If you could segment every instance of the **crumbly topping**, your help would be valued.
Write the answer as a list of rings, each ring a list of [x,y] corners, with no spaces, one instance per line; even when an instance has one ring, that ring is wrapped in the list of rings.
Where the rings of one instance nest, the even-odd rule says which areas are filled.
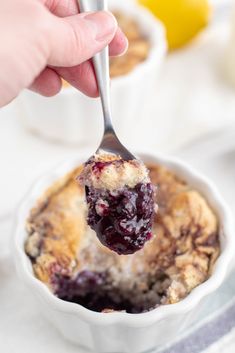
[[[114,13],[121,28],[127,37],[129,42],[129,46],[127,52],[123,56],[115,57],[111,58],[110,63],[110,73],[111,77],[115,77],[128,74],[130,72],[138,65],[146,60],[149,54],[150,50],[150,44],[149,39],[144,36],[136,20],[120,12],[114,12]]]
[[[127,186],[131,188],[135,187],[139,183],[147,183],[150,181],[149,177],[149,173],[146,167],[142,161],[135,159],[136,160],[124,161],[120,156],[109,154],[97,154],[89,160],[86,164],[82,173],[79,177],[80,182],[84,185],[97,189],[116,190]]]
[[[158,187],[157,201],[159,208],[153,229],[154,237],[147,243],[143,249],[133,255],[119,256],[102,245],[97,239],[94,233],[86,223],[86,206],[83,187],[77,186],[75,177],[82,172],[82,167],[78,168],[54,184],[42,197],[32,211],[27,227],[28,237],[25,247],[27,253],[32,260],[35,275],[50,287],[53,292],[55,291],[54,278],[59,275],[65,275],[72,278],[82,271],[93,271],[107,274],[108,282],[105,288],[107,292],[111,290],[119,298],[126,301],[131,301],[132,305],[145,311],[163,304],[176,303],[187,295],[197,286],[209,277],[220,251],[219,240],[219,225],[216,215],[203,196],[177,177],[163,166],[155,165],[146,165],[150,171],[151,182]]]

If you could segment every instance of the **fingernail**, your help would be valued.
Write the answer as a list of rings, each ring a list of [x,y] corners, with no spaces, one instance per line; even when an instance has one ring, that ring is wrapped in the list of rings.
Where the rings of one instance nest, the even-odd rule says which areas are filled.
[[[101,12],[91,13],[89,14],[84,17],[85,20],[89,21],[89,23],[93,25],[92,26],[94,31],[95,39],[100,42],[103,42],[109,39],[112,39],[116,31],[117,27],[117,22],[115,18],[110,12],[104,11],[99,11]]]
[[[114,36],[119,37],[119,42],[123,49],[120,53],[121,54],[115,55],[118,56],[123,56],[128,50],[129,46],[129,42],[126,36],[123,31],[122,31],[119,26],[119,28],[117,30],[116,35]]]
[[[122,53],[119,55],[121,56],[127,53],[127,52],[129,48],[129,42],[126,36],[124,35],[123,39],[124,43],[124,49]]]

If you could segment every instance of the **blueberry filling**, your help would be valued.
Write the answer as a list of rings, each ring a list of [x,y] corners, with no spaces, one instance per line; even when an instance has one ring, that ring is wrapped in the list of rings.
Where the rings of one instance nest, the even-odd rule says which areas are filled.
[[[126,187],[112,191],[104,189],[97,189],[86,186],[86,197],[88,205],[88,224],[96,233],[101,243],[119,254],[131,254],[143,248],[145,242],[152,237],[152,228],[154,216],[154,186],[150,183],[139,183],[134,188]]]
[[[64,299],[68,301],[76,301],[76,298],[81,298],[86,297],[90,295],[93,296],[97,290],[101,289],[104,283],[105,278],[105,274],[103,273],[92,272],[87,270],[85,270],[77,274],[76,278],[71,278],[68,276],[54,275],[57,277],[53,281],[53,285],[57,287],[56,293],[59,298]]]
[[[92,311],[101,312],[105,310],[125,311],[128,313],[141,313],[150,310],[160,304],[160,299],[164,294],[156,288],[152,288],[154,284],[158,281],[162,282],[168,278],[163,274],[160,279],[158,274],[157,274],[148,280],[149,291],[153,291],[148,296],[148,291],[141,293],[139,289],[136,289],[134,297],[132,289],[124,291],[117,287],[113,287],[108,273],[99,273],[86,270],[81,272],[74,278],[58,275],[54,283],[57,287],[56,294],[60,299],[82,305],[83,306]]]

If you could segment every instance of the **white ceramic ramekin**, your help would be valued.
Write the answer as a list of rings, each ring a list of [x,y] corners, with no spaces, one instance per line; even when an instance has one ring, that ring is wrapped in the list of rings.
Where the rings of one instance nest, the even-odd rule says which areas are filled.
[[[20,278],[26,285],[39,306],[41,311],[61,333],[68,340],[86,347],[96,352],[109,353],[142,353],[170,342],[195,319],[207,302],[208,295],[219,287],[225,278],[235,250],[233,220],[229,210],[224,202],[215,186],[207,179],[181,161],[174,158],[169,158],[146,155],[141,156],[145,162],[156,162],[166,166],[203,194],[218,216],[220,223],[220,231],[221,253],[215,265],[214,271],[211,277],[192,291],[185,299],[178,303],[159,307],[149,312],[140,314],[114,313],[101,313],[93,312],[79,305],[63,301],[54,296],[44,284],[34,277],[31,264],[24,251],[24,243],[27,236],[25,229],[25,223],[31,209],[44,190],[56,180],[74,167],[87,159],[88,155],[81,153],[80,159],[70,161],[55,169],[37,182],[23,202],[18,212],[14,248],[14,257]]]
[[[136,20],[142,31],[151,42],[151,50],[147,59],[127,75],[114,78],[111,85],[111,96],[113,111],[113,121],[118,134],[123,142],[131,143],[130,139],[135,139],[136,127],[142,119],[151,125],[151,117],[148,111],[148,107],[155,98],[158,74],[160,70],[162,62],[166,52],[166,44],[164,27],[153,15],[144,8],[134,3],[124,0],[109,0],[111,10],[119,10],[132,17]],[[18,99],[18,110],[25,126],[32,131],[43,136],[56,141],[84,146],[88,143],[97,146],[100,140],[103,128],[101,108],[99,99],[92,99],[85,96],[77,90],[71,87],[63,89],[57,96],[46,98],[29,91],[25,91]],[[132,133],[130,137],[130,130]]]

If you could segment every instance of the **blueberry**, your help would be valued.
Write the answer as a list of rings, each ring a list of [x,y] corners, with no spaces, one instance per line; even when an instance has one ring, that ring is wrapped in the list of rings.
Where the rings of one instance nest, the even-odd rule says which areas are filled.
[[[140,183],[133,188],[126,187],[113,191],[94,189],[86,187],[86,197],[88,205],[88,223],[95,232],[102,243],[104,245],[120,254],[130,254],[139,250],[144,246],[145,242],[151,238],[151,229],[153,224],[154,210],[154,187],[149,183],[148,184]],[[103,203],[99,203],[101,199]]]

